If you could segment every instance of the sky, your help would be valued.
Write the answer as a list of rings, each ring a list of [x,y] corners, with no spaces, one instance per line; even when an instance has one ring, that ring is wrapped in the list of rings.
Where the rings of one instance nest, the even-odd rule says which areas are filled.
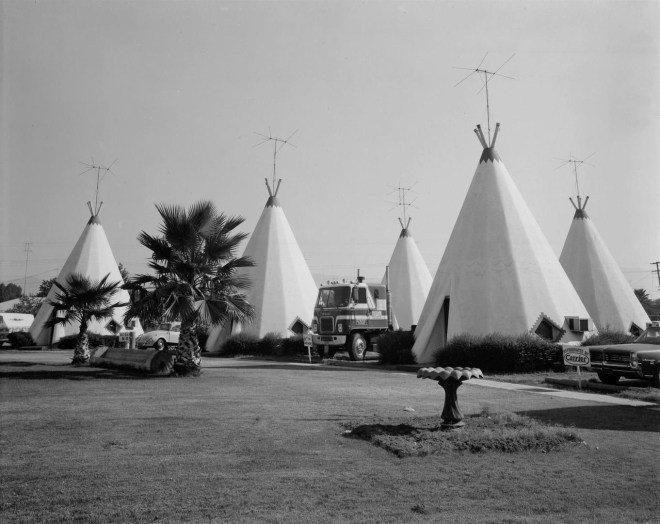
[[[558,257],[575,212],[568,199],[576,194],[575,173],[565,159],[587,160],[578,170],[579,194],[590,197],[587,211],[631,285],[660,298],[660,286],[652,264],[660,258],[660,1],[521,1],[337,1],[0,0],[0,282],[13,282],[34,293],[42,279],[56,277],[90,217],[86,202],[95,203],[98,171],[86,171],[86,164],[113,166],[99,181],[100,218],[115,256],[132,274],[145,272],[149,252],[135,240],[141,230],[155,235],[159,224],[155,203],[188,204],[209,198],[224,213],[246,218],[239,230],[251,233],[269,196],[263,179],[273,177],[273,142],[262,143],[262,135],[292,140],[277,155],[276,176],[282,179],[278,197],[316,282],[354,277],[358,268],[370,281],[382,278],[400,231],[397,187],[406,188],[411,231],[432,274],[437,268],[482,152],[473,127],[489,125],[482,79],[464,68],[502,69],[488,83],[491,126],[501,123],[496,149]]]

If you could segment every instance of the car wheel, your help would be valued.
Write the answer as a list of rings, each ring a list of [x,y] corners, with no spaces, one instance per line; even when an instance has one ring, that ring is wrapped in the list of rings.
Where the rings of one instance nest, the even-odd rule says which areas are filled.
[[[660,388],[660,364],[657,364],[654,371],[652,381],[652,386],[656,388]]]
[[[154,344],[154,349],[161,351],[165,349],[166,349],[167,345],[165,340],[163,338],[159,338]]]
[[[617,384],[620,378],[620,376],[615,374],[608,374],[600,372],[597,372],[598,378],[605,384],[613,385]]]
[[[349,348],[349,358],[352,360],[363,360],[367,349],[367,344],[365,338],[359,333],[354,333],[351,337]]]

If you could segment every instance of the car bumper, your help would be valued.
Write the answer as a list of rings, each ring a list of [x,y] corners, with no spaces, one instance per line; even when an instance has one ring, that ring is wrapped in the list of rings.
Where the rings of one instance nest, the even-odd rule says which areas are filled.
[[[347,337],[344,335],[322,335],[314,334],[312,337],[313,344],[316,346],[342,346],[346,344]]]
[[[596,362],[592,361],[590,365],[591,369],[596,372],[600,372],[630,378],[645,378],[641,366],[637,368],[632,368],[628,366],[614,365],[604,362]]]

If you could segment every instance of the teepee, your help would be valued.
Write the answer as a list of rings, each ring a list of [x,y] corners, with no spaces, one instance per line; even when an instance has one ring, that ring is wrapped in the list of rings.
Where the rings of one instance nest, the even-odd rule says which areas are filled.
[[[576,211],[561,253],[559,260],[599,330],[609,329],[639,334],[651,320],[635,295],[633,290],[605,244],[597,229],[585,210],[589,197],[582,201],[578,194],[576,203],[570,199]]]
[[[124,282],[98,215],[100,206],[94,211],[89,203],[91,217],[65,263],[56,280],[64,286],[67,276],[73,273],[81,273],[91,279],[97,281],[109,274],[109,282]],[[54,285],[49,292],[46,299],[40,308],[30,329],[30,333],[36,345],[51,345],[57,342],[62,336],[77,335],[79,330],[79,324],[68,324],[64,327],[45,328],[44,324],[54,312],[48,301],[55,298],[55,294],[60,290]],[[90,321],[88,332],[106,335],[116,335],[122,332],[132,331],[139,336],[143,331],[138,319],[131,328],[125,326],[123,317],[126,307],[114,309],[113,316],[102,321]],[[129,302],[129,293],[121,288],[113,297],[113,301],[122,302]]]
[[[427,297],[433,279],[413,237],[409,227],[410,217],[406,223],[399,219],[402,228],[389,263],[389,289],[391,293],[391,304],[393,316],[393,325],[395,329],[400,328],[404,330],[410,330],[412,325],[416,325]],[[388,275],[384,275],[382,283],[386,284]]]
[[[247,299],[254,309],[254,319],[247,325],[225,325],[214,328],[211,332],[206,346],[208,351],[218,351],[222,343],[230,336],[241,332],[261,338],[268,333],[276,333],[282,336],[288,336],[294,333],[303,333],[306,327],[311,327],[314,305],[318,290],[304,257],[277,197],[281,179],[272,187],[266,179],[269,196],[264,209],[242,255],[251,258],[256,266],[241,269],[241,274],[249,279],[251,286],[246,292]]]
[[[583,340],[584,330],[592,328],[588,313],[494,147],[499,129],[498,123],[491,144],[487,143],[479,125],[475,131],[484,149],[436,274],[417,326],[413,351],[418,363],[430,363],[436,350],[445,346],[448,339],[460,334],[484,335],[496,332],[509,335],[516,335],[528,332],[535,333],[549,340],[566,342]],[[584,321],[569,326],[567,317],[575,317]]]

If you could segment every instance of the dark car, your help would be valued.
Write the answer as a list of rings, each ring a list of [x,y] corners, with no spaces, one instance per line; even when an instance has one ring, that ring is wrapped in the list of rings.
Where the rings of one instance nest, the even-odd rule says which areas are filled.
[[[616,384],[621,377],[649,380],[655,388],[660,388],[660,323],[655,323],[648,327],[634,342],[629,344],[594,346],[589,348],[590,352],[591,368],[596,371],[599,378],[604,384]]]

